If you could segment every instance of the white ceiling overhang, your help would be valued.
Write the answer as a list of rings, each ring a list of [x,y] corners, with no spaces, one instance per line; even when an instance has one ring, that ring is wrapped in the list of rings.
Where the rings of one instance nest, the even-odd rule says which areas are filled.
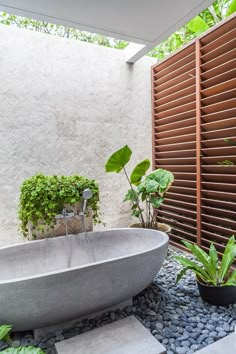
[[[135,52],[132,54],[129,47],[130,57],[128,62],[134,62],[164,40],[169,36],[194,17],[213,3],[213,0],[83,0],[0,0],[0,11],[4,11],[10,13],[44,21],[63,25],[73,27],[78,29],[100,34],[140,44],[140,47],[135,46]]]

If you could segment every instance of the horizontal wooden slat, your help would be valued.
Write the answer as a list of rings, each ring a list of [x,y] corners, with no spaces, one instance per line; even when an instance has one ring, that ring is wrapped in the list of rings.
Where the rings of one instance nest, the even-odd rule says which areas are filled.
[[[165,132],[171,130],[182,128],[190,126],[195,126],[196,122],[196,118],[194,117],[192,118],[186,119],[180,120],[182,121],[177,121],[167,124],[157,124],[160,122],[156,122],[156,124],[154,127],[155,131],[158,132]]]
[[[204,224],[205,229],[210,231],[212,232],[216,232],[216,233],[218,232],[223,234],[224,235],[229,235],[229,236],[234,234],[235,232],[236,234],[236,229],[233,229],[225,227],[220,226],[206,222],[202,222],[203,226]]]
[[[235,117],[226,119],[213,121],[214,122],[204,123],[202,125],[202,129],[203,127],[204,131],[209,131],[221,129],[231,128],[235,126],[236,126],[236,114]]]
[[[218,163],[219,164],[223,164],[225,160],[226,161],[229,161],[236,165],[236,155],[232,155],[234,156],[212,156],[202,157],[202,162],[205,164],[209,164],[214,165]]]
[[[226,138],[234,137],[236,134],[236,127],[232,127],[232,128],[221,129],[219,130],[215,130],[207,132],[202,132],[202,136],[206,139],[220,139],[224,140]]]
[[[184,97],[180,97],[174,100],[169,100],[171,101],[163,104],[159,104],[158,100],[154,102],[154,106],[155,112],[159,113],[168,111],[171,109],[177,108],[188,103],[195,101],[195,93],[193,94],[185,95]]]
[[[189,173],[196,172],[196,165],[185,165],[187,166],[181,165],[161,165],[162,168],[168,169],[176,174],[178,172],[182,172],[186,173],[189,172]],[[158,166],[158,162],[159,160],[160,159],[156,160],[156,166]]]
[[[209,43],[204,46],[202,46],[201,50],[202,54],[205,54],[213,50],[217,47],[222,45],[231,40],[236,38],[236,28],[230,29],[232,30],[226,31],[221,37],[220,35],[215,38],[216,39],[209,42]]]
[[[183,134],[185,135],[173,136],[165,138],[159,138],[158,140],[158,144],[163,145],[172,144],[176,144],[183,143],[192,142],[196,140],[196,134]]]
[[[173,193],[177,193],[187,195],[196,196],[196,184],[193,183],[192,186],[192,188],[186,186],[186,181],[182,180],[176,180],[175,178],[175,180],[171,187],[170,186],[170,191]],[[179,182],[183,182],[182,184]]]
[[[235,183],[236,179],[236,174],[220,174],[202,173],[202,176],[203,180],[215,182],[230,183]]]
[[[222,137],[214,139],[209,139],[209,137],[208,136],[208,140],[202,140],[202,144],[203,148],[221,147],[225,147],[230,145],[224,140],[224,139],[230,136],[227,134],[229,133],[228,130],[226,133],[225,131]],[[233,142],[236,138],[236,136],[233,134],[231,135],[230,138]]]
[[[207,214],[202,213],[202,220],[203,220],[207,222],[211,223],[218,226],[221,226],[229,228],[234,228],[236,231],[236,221],[225,217],[218,217]]]
[[[201,56],[201,61],[204,63],[208,62],[222,55],[224,55],[229,52],[234,48],[236,48],[236,37],[232,39],[227,39],[224,43],[218,46],[217,46],[211,50],[206,52],[206,53]],[[215,66],[217,66],[216,64]],[[204,49],[203,50],[204,52]]]
[[[179,157],[179,152],[177,151],[164,151],[162,152],[156,152],[155,155],[157,159],[160,158],[175,158]],[[194,149],[190,150],[182,150],[181,156],[185,158],[186,157],[196,157],[196,150]]]
[[[201,90],[201,93],[203,97],[209,97],[209,96],[218,94],[224,91],[227,91],[235,88],[236,80],[235,78],[230,78],[230,79],[226,81],[207,88]]]
[[[229,210],[221,208],[214,208],[216,207],[202,205],[202,209],[206,215],[207,212],[207,215],[213,215],[221,217],[232,218],[235,222],[236,218],[236,211]]]
[[[154,106],[155,113],[156,113],[158,118],[166,118],[173,115],[183,113],[187,111],[192,110],[196,108],[196,103],[194,102],[190,102],[177,107],[166,110],[162,112],[157,112],[157,110]]]
[[[175,129],[167,130],[160,132],[155,132],[155,134],[157,137],[157,139],[172,137],[183,136],[183,135],[194,134],[196,131],[196,125],[192,125],[194,126],[188,126]]]
[[[195,69],[195,58],[194,60],[187,62],[185,65],[176,67],[175,69],[165,75],[156,76],[155,79],[154,84],[155,84],[159,86],[163,83],[167,81],[169,81],[185,73]]]
[[[167,58],[160,63],[156,65],[153,69],[156,74],[156,72],[160,72],[160,73],[171,66],[171,65],[176,63],[177,64],[182,65],[182,60],[183,60],[189,55],[192,53],[194,53],[195,45],[196,44],[191,44],[182,50]]]
[[[236,116],[236,106],[235,108],[224,110],[209,114],[203,115],[202,116],[202,122],[204,123],[212,122],[220,120],[222,120],[230,118],[235,118]],[[235,80],[235,84],[236,86],[236,82]]]
[[[154,100],[154,104],[158,103],[157,104],[159,107],[165,104],[169,104],[169,103],[177,100],[184,97],[192,94],[195,93],[196,89],[196,86],[194,85],[190,85],[192,86],[184,86],[186,87],[182,90],[180,90],[174,91],[172,88],[172,92],[168,95],[163,96],[165,97],[159,98],[158,97]]]
[[[202,148],[201,151],[204,156],[214,156],[212,157],[219,156],[217,157],[225,156],[236,155],[236,146],[225,146],[225,147],[207,148]]]
[[[189,141],[185,142],[179,143],[170,143],[172,142],[166,144],[156,145],[155,147],[155,151],[157,152],[172,151],[175,149],[181,151],[185,150],[187,149],[192,150],[196,148],[196,142],[194,141],[187,142]]]
[[[154,100],[164,98],[172,94],[180,91],[194,85],[196,81],[194,76],[192,76],[183,81],[178,82],[176,85],[173,85],[163,90],[159,90],[159,88],[158,86],[154,86]]]
[[[214,95],[213,96],[202,99],[202,102],[203,106],[214,104],[219,102],[220,101],[226,101],[233,98],[236,98],[236,88],[234,89],[233,89]]]
[[[208,206],[219,208],[223,208],[227,210],[234,211],[236,212],[236,203],[233,203],[230,201],[223,200],[211,198],[207,198],[202,197],[202,201],[203,205]]]
[[[206,62],[201,65],[201,70],[204,71],[210,70],[215,67],[218,66],[219,66],[224,63],[235,58],[236,56],[236,49],[232,49],[232,50],[214,58],[214,59],[211,60]]]
[[[234,190],[234,193],[227,192],[223,192],[211,190],[202,189],[202,194],[205,198],[206,196],[210,198],[217,199],[225,201],[225,200],[228,201],[236,202],[236,194]]]
[[[207,71],[202,72],[201,74],[201,78],[203,81],[214,77],[215,76],[219,75],[220,72],[226,72],[232,69],[236,66],[236,58],[235,58],[221,64],[221,65],[215,67]]]
[[[184,226],[187,227],[187,226],[190,227],[190,226],[195,227],[196,225],[196,220],[192,218],[187,217],[187,216],[180,213],[176,213],[176,211],[170,210],[169,211],[166,207],[164,210],[163,206],[159,211],[159,215],[164,215],[170,217],[174,220],[176,220],[179,222],[185,223],[184,224]]]

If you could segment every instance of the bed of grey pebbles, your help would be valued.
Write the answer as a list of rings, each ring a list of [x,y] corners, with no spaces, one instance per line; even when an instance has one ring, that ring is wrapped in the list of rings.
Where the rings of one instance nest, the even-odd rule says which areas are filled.
[[[134,298],[133,306],[129,306],[121,311],[108,312],[94,319],[86,320],[80,322],[73,328],[62,331],[57,331],[47,336],[39,341],[34,340],[32,333],[14,333],[13,346],[25,345],[36,345],[44,349],[47,354],[54,354],[53,345],[57,342],[85,332],[133,314],[167,349],[167,354],[191,354],[234,331],[234,327],[236,323],[236,304],[225,307],[209,305],[201,300],[193,275],[189,273],[176,286],[175,281],[176,274],[181,267],[171,258],[176,254],[180,254],[180,251],[170,250],[162,268],[152,284],[141,293]],[[5,344],[0,342],[0,350],[4,349]]]

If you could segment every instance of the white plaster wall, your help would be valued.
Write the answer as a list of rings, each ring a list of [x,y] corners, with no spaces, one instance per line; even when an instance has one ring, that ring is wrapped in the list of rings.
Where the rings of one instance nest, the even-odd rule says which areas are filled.
[[[125,52],[121,51],[11,27],[0,25],[0,195],[0,246],[16,243],[23,240],[17,229],[17,207],[20,185],[24,179],[38,172],[49,174],[78,174],[97,179],[100,185],[103,220],[107,227],[123,227],[129,224],[129,207],[121,202],[128,187],[124,175],[105,174],[104,165],[108,156],[117,149],[128,143],[133,150],[132,167],[140,160],[151,156],[151,99],[150,66],[154,63],[154,59],[146,57],[142,59],[133,66],[125,63]]]

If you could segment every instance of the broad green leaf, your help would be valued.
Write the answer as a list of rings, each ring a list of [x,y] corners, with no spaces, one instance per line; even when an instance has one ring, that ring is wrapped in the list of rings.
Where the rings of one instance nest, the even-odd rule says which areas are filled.
[[[183,240],[183,243],[192,253],[203,266],[207,273],[208,273],[208,277],[211,278],[211,282],[215,284],[213,285],[217,285],[217,280],[215,277],[215,267],[212,266],[210,260],[210,258],[206,252],[196,245]]]
[[[219,283],[221,283],[223,282],[225,277],[229,271],[233,263],[236,256],[236,249],[235,238],[233,235],[229,240],[225,248],[225,250],[222,259],[219,272]]]
[[[1,325],[0,328],[0,340],[5,341],[9,341],[10,337],[9,339],[9,334],[12,329],[12,325]]]
[[[214,274],[214,276],[217,280],[218,278],[218,254],[215,247],[213,243],[211,243],[210,246],[209,253],[211,268]]]
[[[136,191],[132,189],[129,189],[123,201],[123,202],[127,201],[131,201],[133,202],[138,200],[138,196]]]
[[[106,163],[105,167],[105,171],[108,172],[114,172],[119,173],[125,166],[129,161],[132,154],[132,152],[128,145],[125,145],[125,146],[117,151],[111,155]]]
[[[174,176],[170,171],[163,169],[159,169],[155,170],[147,176],[147,179],[154,180],[159,184],[159,193],[160,193],[164,194],[168,189],[174,180]]]
[[[197,274],[203,281],[207,283],[208,282],[212,283],[212,281],[211,277],[209,277],[208,273],[201,267],[195,262],[185,257],[181,256],[175,256],[174,259],[176,259],[179,263],[185,267],[191,267],[191,270]]]
[[[45,353],[41,348],[37,348],[32,346],[29,346],[27,347],[9,348],[2,351],[1,352],[1,353],[6,354],[45,354]]]
[[[236,270],[234,270],[230,275],[228,279],[223,285],[232,286],[230,285],[235,286],[236,286]]]
[[[236,0],[233,0],[229,5],[226,15],[227,16],[228,16],[234,13],[235,11],[236,13]]]
[[[150,199],[150,203],[152,204],[154,208],[158,209],[164,200],[165,199],[161,197],[159,198],[158,198],[153,195],[151,195],[149,201]]]
[[[197,35],[198,35],[210,28],[209,27],[208,24],[198,15],[190,21],[187,25],[187,26],[189,30]]]
[[[131,183],[135,185],[141,184],[140,183],[141,181],[143,176],[144,176],[147,170],[149,169],[150,165],[150,160],[148,159],[141,161],[134,169],[131,174],[130,179]]]
[[[154,193],[158,191],[159,183],[157,181],[153,180],[149,179],[151,180],[147,180],[146,183],[146,192],[149,193]]]

